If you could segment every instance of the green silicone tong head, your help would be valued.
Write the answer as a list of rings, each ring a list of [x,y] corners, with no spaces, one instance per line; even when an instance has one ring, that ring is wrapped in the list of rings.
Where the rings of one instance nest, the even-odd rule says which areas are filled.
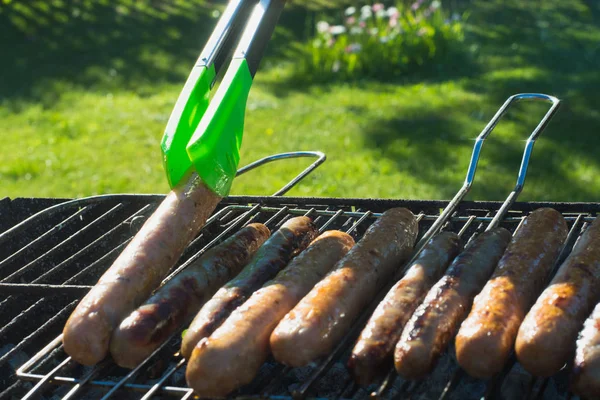
[[[285,0],[231,0],[190,74],[168,121],[161,144],[164,166],[169,184],[173,189],[194,169],[207,186],[220,196],[227,196],[236,173],[240,157],[239,152],[242,142],[246,104],[251,85],[269,40],[285,4]],[[237,47],[218,88],[211,101],[210,94],[216,78],[225,63],[230,50],[237,42]]]

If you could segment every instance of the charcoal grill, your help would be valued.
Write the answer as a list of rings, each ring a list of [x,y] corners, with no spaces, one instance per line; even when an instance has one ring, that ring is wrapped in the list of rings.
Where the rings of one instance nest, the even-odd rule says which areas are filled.
[[[159,195],[107,195],[69,201],[62,199],[5,199],[0,201],[0,264],[0,389],[0,398],[154,398],[189,398],[193,396],[184,379],[185,363],[178,353],[181,331],[177,332],[133,371],[124,370],[107,359],[95,367],[84,367],[71,361],[62,349],[60,332],[70,313],[77,303],[111,264],[163,198]],[[390,207],[408,207],[419,219],[421,236],[420,244],[439,229],[458,231],[466,241],[496,222],[514,232],[527,214],[540,207],[553,207],[564,215],[569,227],[569,234],[556,266],[567,256],[577,238],[600,210],[600,203],[514,202],[523,185],[533,144],[554,111],[554,106],[533,133],[527,143],[516,186],[505,202],[461,201],[472,184],[482,144],[512,101],[520,99],[513,97],[505,104],[476,141],[465,183],[453,200],[449,201],[232,196],[223,200],[196,239],[191,243],[167,280],[211,247],[250,222],[262,222],[274,230],[292,216],[311,215],[320,229],[340,229],[351,233],[358,240],[374,220]],[[476,380],[463,373],[456,363],[452,348],[444,355],[431,375],[422,382],[406,381],[391,371],[375,384],[365,388],[355,385],[344,367],[351,348],[371,312],[393,283],[389,282],[364,312],[330,356],[304,368],[283,367],[271,359],[264,364],[253,382],[232,394],[236,399],[263,398],[277,399],[300,398],[356,399],[370,397],[391,398],[457,399],[502,398],[565,399],[574,397],[569,393],[566,369],[548,379],[534,378],[523,370],[513,357],[501,374],[487,381]]]

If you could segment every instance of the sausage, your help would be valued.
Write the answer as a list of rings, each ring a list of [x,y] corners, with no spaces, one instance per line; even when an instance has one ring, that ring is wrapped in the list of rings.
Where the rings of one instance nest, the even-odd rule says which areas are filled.
[[[290,219],[286,222],[261,246],[247,266],[233,279],[220,288],[210,300],[205,303],[188,328],[182,340],[181,353],[188,360],[197,343],[203,338],[211,335],[215,329],[219,327],[223,321],[255,291],[287,265],[291,259],[307,247],[310,242],[319,234],[317,228],[310,218],[303,216]]]
[[[437,281],[460,250],[460,239],[457,234],[450,232],[443,232],[430,239],[415,261],[411,264],[403,278],[393,286],[376,309],[358,338],[348,362],[348,366],[352,372],[357,383],[366,385],[372,383],[377,374],[382,371],[385,362],[392,358],[395,346],[400,338],[403,328],[415,309],[421,302],[433,284]]]
[[[177,261],[187,246],[200,230],[221,199],[203,183],[195,172],[186,181],[171,191],[111,266],[81,301],[68,319],[63,331],[64,351],[76,361],[84,365],[93,365],[102,360],[108,353],[111,334],[121,321],[144,301],[158,287],[162,280]]]
[[[590,399],[597,399],[600,395],[600,303],[595,307],[591,315],[584,322],[583,329],[579,334],[576,345],[575,359],[571,377],[571,387],[572,391],[582,397]]]
[[[246,265],[252,256],[271,233],[265,225],[256,223],[242,229],[219,245],[209,250],[195,262],[163,286],[142,305],[121,322],[120,326],[114,331],[110,343],[110,351],[115,362],[122,367],[133,368],[148,356],[176,330],[186,320],[192,317],[217,289],[234,276]]]
[[[543,292],[525,318],[519,329],[515,347],[518,360],[533,375],[548,377],[558,372],[573,354],[578,333],[581,329],[584,321],[600,298],[600,219],[596,219],[588,228],[578,241],[568,258],[564,262],[550,284]]]
[[[454,260],[444,275],[428,292],[423,302],[417,309],[407,323],[396,346],[394,354],[394,364],[398,373],[407,379],[420,379],[431,372],[467,313],[475,296],[483,286],[493,271],[509,243],[511,235],[509,231],[503,228],[495,228],[481,234],[474,238],[465,249]]]
[[[523,225],[513,237],[505,253],[490,279],[475,299],[472,310],[460,328],[455,341],[456,352],[458,363],[467,373],[476,378],[488,378],[501,371],[511,353],[519,327],[529,309],[542,289],[548,274],[556,260],[567,234],[567,225],[561,214],[552,208],[542,208],[534,211],[525,219]]]
[[[314,287],[283,319],[274,330],[270,338],[271,349],[276,360],[290,366],[303,366],[331,352],[334,346],[347,332],[352,323],[381,287],[410,256],[418,231],[418,224],[414,215],[406,208],[394,208],[387,211],[375,222],[371,225],[363,237],[323,280]]]
[[[186,374],[188,384],[202,397],[223,397],[237,388],[252,381],[269,354],[269,338],[274,328],[283,317],[350,249],[354,244],[352,237],[340,231],[328,231],[313,241],[308,248],[297,257],[273,279],[256,292],[241,306],[232,313],[229,317],[210,337],[202,339],[196,346],[188,363]]]

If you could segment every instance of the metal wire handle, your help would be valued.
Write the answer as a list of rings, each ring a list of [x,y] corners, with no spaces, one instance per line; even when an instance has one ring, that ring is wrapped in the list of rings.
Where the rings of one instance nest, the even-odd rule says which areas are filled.
[[[497,227],[507,212],[516,200],[523,189],[530,160],[535,142],[546,127],[552,117],[556,112],[560,104],[560,100],[555,97],[543,94],[531,93],[515,94],[509,98],[498,112],[494,118],[498,119],[507,111],[511,104],[525,100],[530,100],[548,102],[552,104],[542,119],[530,135],[526,142],[516,184],[513,190],[502,205],[486,229],[487,231]]]
[[[550,101],[553,105],[534,130],[527,142],[526,148],[519,173],[519,177],[515,189],[516,193],[511,201],[507,200],[504,208],[500,210],[490,225],[491,226],[497,225],[510,206],[514,203],[523,186],[534,142],[547,125],[550,119],[557,110],[560,102],[557,98],[545,94],[530,93],[516,94],[508,98],[477,137],[474,145],[465,180],[462,187],[448,204],[439,217],[422,237],[415,247],[415,254],[418,254],[432,236],[440,230],[472,187],[484,142],[492,132],[501,119],[506,113],[512,104],[524,100]]]
[[[283,187],[274,193],[272,196],[280,196],[286,193],[309,174],[323,163],[326,161],[326,156],[323,152],[317,151],[297,151],[293,152],[281,153],[262,158],[247,165],[239,169],[236,174],[236,177],[256,168],[269,163],[285,159],[311,157],[318,158],[314,162]]]

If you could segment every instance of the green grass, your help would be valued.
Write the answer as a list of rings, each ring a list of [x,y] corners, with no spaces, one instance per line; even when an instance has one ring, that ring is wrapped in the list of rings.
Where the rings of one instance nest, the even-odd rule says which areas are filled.
[[[461,187],[474,139],[509,94],[536,90],[559,96],[565,102],[535,148],[523,200],[573,201],[600,201],[600,139],[600,75],[596,72],[600,61],[600,13],[582,0],[548,1],[541,7],[527,1],[467,1],[470,14],[468,29],[475,60],[472,65],[400,82],[363,81],[350,84],[303,86],[293,82],[289,66],[281,60],[286,51],[286,41],[297,37],[303,26],[291,17],[302,13],[297,10],[285,16],[249,98],[241,165],[277,151],[322,150],[329,160],[289,195],[429,199],[448,199]],[[123,192],[156,193],[168,191],[158,145],[171,108],[214,20],[202,2],[165,2],[163,8],[145,9],[123,0],[119,13],[107,2],[87,3],[90,22],[73,19],[72,4],[52,1],[67,17],[62,23],[40,23],[39,17],[25,17],[23,26],[13,26],[23,10],[0,13],[0,52],[6,55],[0,81],[0,130],[3,143],[0,152],[0,196],[41,196],[64,197]],[[524,141],[546,109],[539,105],[520,104],[502,122],[484,147],[471,199],[502,200],[514,186]],[[271,194],[307,165],[307,160],[284,161],[240,177],[234,185],[233,194]]]

